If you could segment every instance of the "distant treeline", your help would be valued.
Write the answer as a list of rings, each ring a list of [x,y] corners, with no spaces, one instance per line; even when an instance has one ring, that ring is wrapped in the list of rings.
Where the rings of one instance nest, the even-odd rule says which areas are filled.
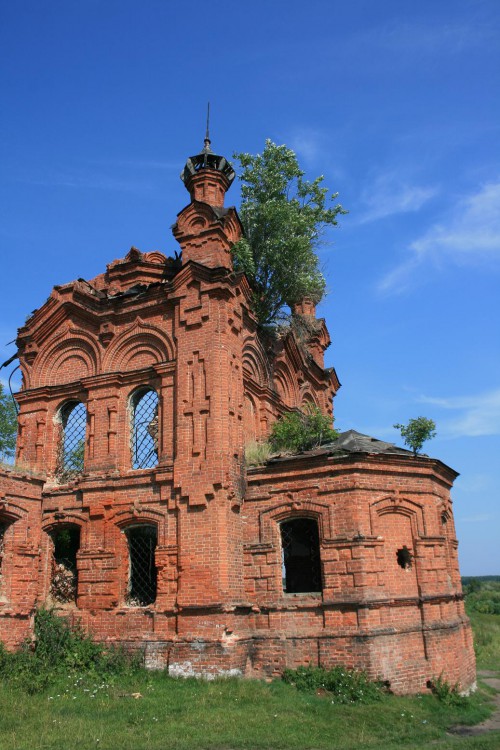
[[[500,575],[488,575],[486,576],[462,576],[461,581],[462,579],[462,585],[465,586],[469,584],[472,580],[476,580],[480,582],[496,581],[500,581]]]
[[[476,577],[468,576],[463,576],[462,582],[466,605],[468,611],[474,611],[486,614],[500,615],[500,576],[480,576]]]

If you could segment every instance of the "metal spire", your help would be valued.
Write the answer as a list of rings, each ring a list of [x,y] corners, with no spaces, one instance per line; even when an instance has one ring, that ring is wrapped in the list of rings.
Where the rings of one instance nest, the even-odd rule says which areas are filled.
[[[211,142],[209,134],[210,107],[210,102],[208,102],[207,107],[207,113],[206,132],[204,142],[204,146],[203,151],[206,152],[211,152]]]

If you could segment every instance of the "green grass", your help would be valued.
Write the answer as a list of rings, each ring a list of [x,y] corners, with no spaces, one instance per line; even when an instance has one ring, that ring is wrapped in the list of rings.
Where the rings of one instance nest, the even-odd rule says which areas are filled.
[[[478,669],[496,670],[500,672],[500,615],[483,614],[475,611],[468,612],[472,624],[474,636],[474,644],[476,655]]]
[[[492,750],[500,745],[499,732],[494,739],[481,737],[467,739],[447,737],[446,729],[455,723],[474,723],[486,717],[488,711],[481,696],[476,695],[462,706],[447,706],[430,695],[408,698],[385,696],[375,704],[334,706],[328,698],[301,692],[282,682],[267,684],[255,681],[224,680],[211,682],[171,679],[160,673],[151,674],[140,672],[116,678],[114,683],[74,677],[59,680],[50,689],[31,696],[15,689],[0,686],[0,750],[61,750],[65,748],[120,750],[210,748],[214,750],[248,748],[326,749],[383,748],[387,750],[427,747],[430,743],[439,748],[481,748]]]

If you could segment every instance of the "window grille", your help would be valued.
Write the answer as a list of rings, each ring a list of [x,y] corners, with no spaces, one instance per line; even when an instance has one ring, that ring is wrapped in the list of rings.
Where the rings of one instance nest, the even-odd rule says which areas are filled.
[[[51,579],[50,593],[53,599],[61,603],[76,602],[78,581],[77,560],[77,555],[80,545],[80,529],[75,526],[66,526],[52,532],[51,536],[53,544]]]
[[[298,518],[281,523],[283,589],[285,593],[295,593],[322,592],[320,553],[318,527],[316,520],[305,518]]]
[[[157,542],[157,530],[155,526],[141,525],[128,528],[125,532],[128,540],[129,556],[129,579],[126,600],[128,604],[135,606],[145,606],[152,603],[156,600],[157,580],[157,572],[155,564],[155,553]]]
[[[58,473],[62,479],[68,479],[83,472],[84,465],[85,442],[87,418],[87,413],[85,405],[80,402],[72,402],[65,405],[61,410],[60,415],[62,431]]]
[[[153,468],[158,462],[158,395],[153,389],[139,391],[132,398],[133,419],[132,440],[132,451],[133,469]]]

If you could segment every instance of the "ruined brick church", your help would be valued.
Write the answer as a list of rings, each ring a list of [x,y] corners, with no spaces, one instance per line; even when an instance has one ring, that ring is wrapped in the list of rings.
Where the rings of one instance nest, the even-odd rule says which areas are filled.
[[[265,439],[275,419],[291,410],[313,405],[332,416],[332,401],[340,385],[334,369],[324,369],[324,352],[330,343],[326,325],[306,298],[293,311],[304,323],[300,337],[292,329],[282,338],[264,337],[252,312],[248,279],[233,271],[231,248],[243,233],[236,209],[224,207],[224,197],[234,177],[233,168],[206,143],[201,153],[188,159],[182,177],[191,201],[178,215],[172,232],[182,251],[173,257],[133,249],[122,259],[111,262],[100,276],[55,287],[46,303],[31,315],[17,337],[23,387],[16,396],[20,415],[15,469],[0,468],[0,637],[11,649],[31,634],[35,608],[48,605],[81,623],[100,641],[141,649],[147,666],[168,669],[172,675],[236,675],[264,677],[278,676],[284,668],[308,664],[362,668],[397,692],[417,692],[439,675],[467,690],[475,683],[475,668],[470,626],[463,605],[450,491],[456,473],[437,459],[421,456],[351,430],[329,445],[297,455],[282,455],[251,469],[244,464],[245,444]]]

